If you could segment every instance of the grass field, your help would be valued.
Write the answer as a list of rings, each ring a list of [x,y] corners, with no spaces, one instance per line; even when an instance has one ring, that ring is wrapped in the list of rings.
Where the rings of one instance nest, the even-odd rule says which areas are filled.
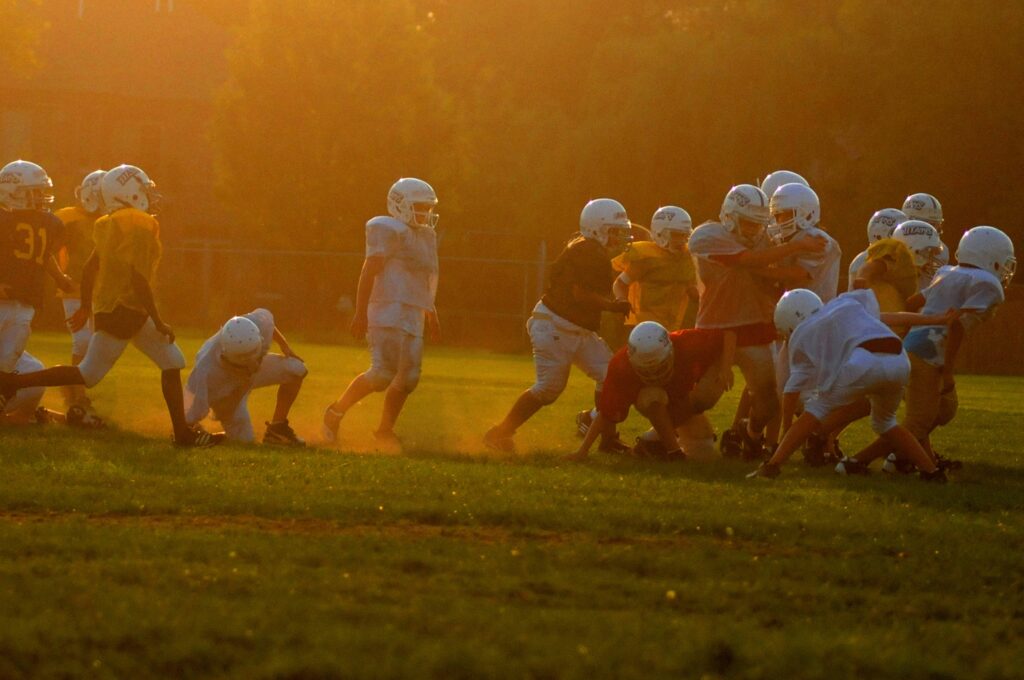
[[[1024,379],[962,377],[960,418],[935,440],[940,451],[966,463],[946,487],[881,475],[848,480],[794,463],[775,481],[743,479],[749,463],[648,464],[600,455],[582,466],[559,461],[575,447],[571,414],[589,401],[592,388],[578,374],[562,399],[522,429],[518,457],[499,457],[484,451],[479,436],[532,380],[530,358],[429,348],[422,382],[398,428],[409,449],[402,457],[369,452],[380,396],[353,410],[343,425],[345,453],[324,449],[298,451],[232,446],[202,452],[172,449],[156,371],[133,349],[93,395],[99,410],[123,430],[84,434],[57,427],[0,429],[0,677],[475,677],[815,677],[998,678],[1024,675],[1024,456]],[[313,438],[323,408],[366,363],[364,350],[299,344],[311,371],[292,420],[301,434]],[[64,336],[36,334],[29,349],[48,364],[64,359]],[[253,399],[254,421],[269,417],[272,390]],[[867,429],[860,424],[843,439],[848,450],[867,441]],[[735,391],[713,413],[720,427],[735,405]],[[641,428],[635,416],[624,431],[629,438]],[[199,338],[182,341],[191,357]]]

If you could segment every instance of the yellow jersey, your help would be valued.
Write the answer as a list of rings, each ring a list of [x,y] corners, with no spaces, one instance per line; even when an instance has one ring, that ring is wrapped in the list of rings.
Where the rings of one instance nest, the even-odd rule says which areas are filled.
[[[145,306],[132,286],[132,272],[137,270],[152,286],[162,249],[159,237],[159,225],[156,219],[149,214],[133,208],[125,208],[96,220],[94,227],[94,236],[96,252],[99,259],[99,268],[93,293],[93,313],[109,313],[119,306],[145,313]]]
[[[650,241],[638,241],[630,244],[625,251],[612,260],[612,266],[617,271],[625,273],[630,280],[628,298],[635,311],[628,316],[627,324],[635,325],[645,321],[656,321],[671,331],[680,330],[689,300],[688,289],[696,283],[695,269],[689,252],[685,249],[681,252],[670,251]]]
[[[57,291],[61,297],[77,298],[80,294],[79,287],[84,266],[94,248],[93,233],[94,224],[97,218],[78,206],[71,206],[60,209],[53,214],[60,219],[65,226],[63,246],[58,255],[58,261],[61,267],[74,283],[75,287],[71,292]]]
[[[884,238],[870,245],[867,251],[867,262],[882,260],[886,263],[886,274],[877,282],[872,282],[873,289],[878,285],[881,290],[876,291],[882,311],[905,311],[905,301],[917,292],[918,271],[911,253],[904,243],[892,238]],[[898,309],[887,309],[884,303],[882,290],[886,299],[895,296],[898,300]]]

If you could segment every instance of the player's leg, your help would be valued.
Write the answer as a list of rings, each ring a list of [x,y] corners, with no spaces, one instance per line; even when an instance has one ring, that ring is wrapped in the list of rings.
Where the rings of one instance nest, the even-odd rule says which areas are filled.
[[[689,460],[700,461],[708,461],[716,459],[715,438],[714,429],[706,414],[700,413],[690,417],[677,426],[677,437],[682,448]]]
[[[595,381],[595,408],[607,371],[608,365],[612,357],[612,352],[603,339],[595,333],[589,333],[581,336],[573,356],[573,363],[590,378]],[[613,423],[609,423],[601,436],[599,450],[614,453],[627,453],[631,448],[620,440]]]
[[[423,348],[423,338],[404,334],[401,352],[396,375],[386,392],[379,426],[374,434],[379,442],[395,447],[400,447],[400,443],[394,432],[394,426],[408,397],[418,385],[421,373]]]
[[[0,412],[2,412],[7,401],[13,398],[17,390],[28,386],[7,383],[14,380],[17,364],[23,353],[31,332],[31,323],[34,316],[34,308],[12,300],[1,300],[0,305],[0,380]]]
[[[190,427],[186,421],[182,383],[180,374],[187,362],[179,347],[157,331],[152,319],[148,319],[131,340],[132,344],[151,360],[161,371],[161,388],[172,426],[175,444],[186,446],[209,446],[220,443],[221,439],[201,430]]]
[[[352,380],[340,398],[328,406],[324,414],[322,432],[325,441],[332,442],[336,440],[340,422],[349,409],[371,393],[385,390],[389,386],[397,372],[398,363],[400,358],[403,332],[396,328],[373,327],[367,331],[367,340],[371,355],[371,365],[369,369]]]
[[[290,425],[288,419],[291,408],[300,392],[303,381],[308,372],[304,363],[298,359],[277,354],[269,354],[263,358],[259,368],[253,378],[252,389],[276,385],[278,386],[275,408],[271,421],[267,423],[267,427],[263,439],[264,444],[304,446],[305,442],[295,434]]]
[[[649,386],[641,390],[634,405],[639,413],[650,421],[652,428],[656,434],[666,457],[684,461],[686,457],[681,448],[677,437],[674,423],[669,408],[669,396],[664,388]]]
[[[527,325],[531,340],[535,370],[535,383],[519,396],[503,420],[484,435],[484,443],[491,448],[508,452],[514,451],[513,437],[517,429],[544,406],[553,403],[566,387],[575,352],[576,336],[556,331],[552,320],[532,318]]]
[[[96,421],[95,424],[102,424],[92,411],[92,404],[83,385],[66,385],[61,390],[67,412],[77,407],[83,409],[85,415],[88,419]],[[93,333],[91,321],[75,332],[69,329],[72,341],[71,358],[71,366],[78,366],[84,358],[87,351]],[[64,298],[62,302],[66,319],[70,318],[81,306],[81,300],[74,298]]]
[[[232,408],[230,404],[219,404],[213,409],[214,417],[220,422],[224,429],[224,435],[228,442],[251,444],[255,442],[255,434],[248,406],[248,399],[250,392],[246,392]]]
[[[51,416],[48,414],[61,415],[44,410],[43,419],[37,418],[37,410],[45,391],[45,387],[33,387],[19,390],[8,402],[2,411],[3,421],[12,424],[24,424],[36,422],[48,422]],[[16,370],[21,373],[43,370],[44,366],[40,361],[26,352],[23,352],[16,365]]]
[[[910,373],[906,391],[906,409],[903,425],[922,445],[929,457],[934,458],[929,441],[929,435],[938,419],[941,408],[942,384],[941,369],[931,365],[913,353],[909,353]]]
[[[758,345],[736,349],[736,362],[743,374],[746,384],[746,389],[750,391],[751,397],[750,417],[748,421],[744,439],[744,458],[757,459],[764,456],[763,439],[763,429],[780,412],[775,377],[775,367],[769,345]]]

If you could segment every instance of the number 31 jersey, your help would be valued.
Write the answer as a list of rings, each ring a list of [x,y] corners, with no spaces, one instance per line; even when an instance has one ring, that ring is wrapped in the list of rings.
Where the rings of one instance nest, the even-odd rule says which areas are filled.
[[[57,252],[63,239],[64,223],[51,213],[37,210],[0,210],[0,299],[16,300],[39,309],[43,303],[45,268],[50,257]]]

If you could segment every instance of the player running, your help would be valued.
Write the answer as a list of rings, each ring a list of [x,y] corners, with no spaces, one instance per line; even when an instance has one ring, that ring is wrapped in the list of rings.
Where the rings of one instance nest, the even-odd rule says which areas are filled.
[[[376,216],[366,224],[366,254],[358,284],[355,313],[351,326],[352,335],[358,339],[366,338],[371,354],[371,367],[351,382],[341,397],[326,408],[323,418],[322,433],[326,442],[337,442],[339,426],[347,411],[370,393],[386,390],[380,424],[374,434],[379,446],[400,450],[401,443],[394,431],[395,424],[408,397],[418,385],[421,372],[424,329],[434,339],[440,339],[440,328],[435,308],[438,279],[436,192],[427,182],[413,178],[403,178],[394,183],[387,196],[388,216]]]

